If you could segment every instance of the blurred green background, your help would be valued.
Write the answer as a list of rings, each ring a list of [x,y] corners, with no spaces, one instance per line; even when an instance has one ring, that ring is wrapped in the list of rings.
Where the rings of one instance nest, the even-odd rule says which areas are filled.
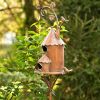
[[[54,9],[57,13],[59,20],[62,15],[69,21],[62,26],[61,30],[61,34],[65,43],[66,43],[65,50],[65,66],[70,69],[72,68],[74,72],[59,77],[53,89],[53,100],[100,100],[100,1],[98,0],[54,0],[56,1],[50,0],[0,0],[0,100],[47,100],[47,87],[45,83],[41,79],[41,75],[34,73],[34,69],[38,59],[41,55],[43,53],[40,45],[44,38],[48,32],[50,26],[52,26],[54,21],[50,20],[50,13],[47,9],[43,12],[40,10],[45,6],[50,6],[51,1],[55,2],[55,7]],[[68,38],[71,40],[67,43]]]

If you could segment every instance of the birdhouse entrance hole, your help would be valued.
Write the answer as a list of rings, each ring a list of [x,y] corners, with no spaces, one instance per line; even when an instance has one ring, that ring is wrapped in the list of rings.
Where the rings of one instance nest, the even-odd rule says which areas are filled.
[[[46,52],[47,52],[47,47],[46,46],[42,46],[43,51]]]
[[[42,65],[38,63],[37,66],[39,69],[42,69]]]

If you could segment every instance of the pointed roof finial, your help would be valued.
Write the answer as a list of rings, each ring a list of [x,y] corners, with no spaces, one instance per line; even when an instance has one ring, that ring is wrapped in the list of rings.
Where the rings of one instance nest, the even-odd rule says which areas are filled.
[[[51,27],[50,31],[42,43],[42,46],[49,45],[64,45],[65,44],[61,38],[60,37],[60,29],[56,29],[58,30],[56,32],[53,27],[52,29]]]

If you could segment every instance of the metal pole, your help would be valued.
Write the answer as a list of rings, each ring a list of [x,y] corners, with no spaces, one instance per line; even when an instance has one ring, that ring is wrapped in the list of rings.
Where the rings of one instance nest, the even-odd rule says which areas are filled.
[[[52,95],[52,91],[53,87],[55,84],[59,76],[58,74],[57,77],[53,77],[50,75],[47,79],[47,76],[42,76],[42,80],[47,84],[48,88],[48,92],[47,97],[48,95],[48,100],[53,100]]]
[[[52,100],[52,82],[50,80],[49,85],[48,89],[49,87],[49,100]]]
[[[52,94],[50,90],[49,96],[49,100],[52,100]]]

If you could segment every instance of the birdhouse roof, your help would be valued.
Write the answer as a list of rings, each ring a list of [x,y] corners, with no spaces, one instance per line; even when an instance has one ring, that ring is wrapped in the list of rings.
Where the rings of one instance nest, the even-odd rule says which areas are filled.
[[[56,35],[56,33],[54,29],[52,28],[51,28],[49,33],[48,34],[45,38],[43,42],[42,41],[42,46],[49,45],[64,45],[65,44],[61,38],[57,38]]]
[[[51,60],[45,55],[44,55],[37,61],[40,63],[51,63]]]

